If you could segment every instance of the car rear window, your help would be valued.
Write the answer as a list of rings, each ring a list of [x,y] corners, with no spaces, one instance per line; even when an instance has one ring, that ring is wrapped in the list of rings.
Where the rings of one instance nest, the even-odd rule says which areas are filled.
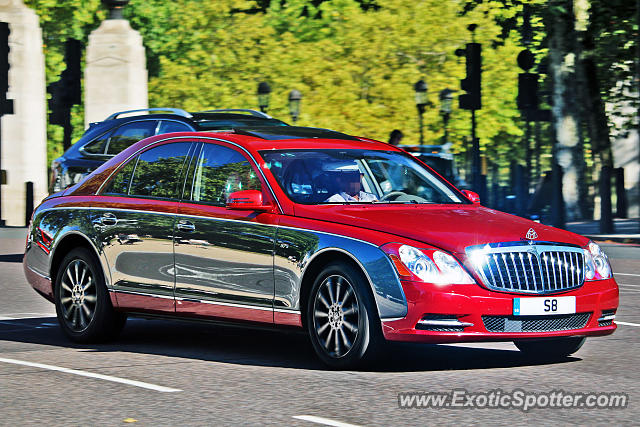
[[[130,122],[119,127],[112,135],[109,141],[107,152],[108,155],[115,155],[137,142],[143,139],[154,135],[157,124],[157,120],[146,120],[142,121]]]

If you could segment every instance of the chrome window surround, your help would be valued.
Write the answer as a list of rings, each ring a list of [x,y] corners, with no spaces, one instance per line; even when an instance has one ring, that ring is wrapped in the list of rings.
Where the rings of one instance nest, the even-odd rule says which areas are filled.
[[[567,291],[581,287],[585,279],[585,263],[583,249],[575,245],[551,242],[521,241],[469,246],[465,250],[469,262],[486,287],[492,290],[528,294],[546,294]]]

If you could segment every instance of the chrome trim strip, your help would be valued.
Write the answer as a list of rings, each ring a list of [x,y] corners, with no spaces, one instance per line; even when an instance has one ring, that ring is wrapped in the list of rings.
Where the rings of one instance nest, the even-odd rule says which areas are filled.
[[[274,309],[269,307],[245,305],[246,304],[239,304],[224,302],[204,300],[181,297],[173,297],[139,292],[123,290],[110,290],[109,293],[117,293],[137,295],[165,299],[174,299],[177,301],[182,301],[195,302],[204,304],[224,306],[247,309],[252,309],[264,311],[273,311],[282,313],[297,314],[301,314],[300,310],[290,309]]]
[[[127,162],[142,151],[155,145],[170,140],[190,139],[194,142],[203,142],[200,140],[207,140],[223,142],[234,146],[240,149],[251,159],[261,175],[268,189],[279,208],[280,212],[284,212],[280,203],[276,196],[274,191],[255,158],[245,147],[235,142],[219,138],[192,135],[194,136],[169,137],[161,139],[140,148],[120,163],[119,167],[114,170],[103,182],[94,194],[97,195],[101,195],[102,190],[105,185],[120,168],[123,164]]]
[[[184,301],[195,302],[204,304],[224,306],[238,308],[248,309],[252,309],[264,311],[273,311],[272,307],[255,306],[240,304],[231,303],[215,301],[204,300],[192,299],[193,298],[176,297],[175,300],[178,301]]]
[[[124,290],[119,290],[115,289],[113,290],[109,290],[110,293],[115,293],[128,294],[142,296],[157,298],[164,299],[169,299],[173,300],[175,298],[172,296],[168,296],[156,294],[151,294],[147,293],[139,292]]]
[[[26,267],[32,272],[37,275],[44,279],[51,281],[51,279],[49,276],[43,275],[43,274],[39,272],[34,270],[31,266],[27,265]]]
[[[301,312],[300,310],[290,309],[273,309],[274,312],[282,313],[295,314],[301,314]]]
[[[475,325],[468,322],[462,322],[456,319],[457,320],[421,320],[417,323],[420,325],[430,326],[451,327],[470,327]]]
[[[615,320],[616,315],[614,314],[607,314],[609,315],[604,315],[597,319],[598,322],[610,321]]]

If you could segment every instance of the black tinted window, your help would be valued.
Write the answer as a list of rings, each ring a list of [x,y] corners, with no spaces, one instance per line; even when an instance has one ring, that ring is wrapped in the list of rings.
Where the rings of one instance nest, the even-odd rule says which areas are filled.
[[[179,194],[181,171],[187,157],[191,142],[180,142],[167,144],[156,147],[142,153],[138,158],[129,192],[129,195],[148,197],[169,198],[178,198]]]
[[[158,129],[158,134],[162,134],[174,132],[178,132],[193,131],[192,127],[184,123],[175,121],[169,121],[163,120],[160,124],[159,131]]]
[[[205,143],[198,160],[192,187],[191,200],[198,202],[203,202],[219,206],[224,206],[230,193],[237,191],[251,189],[260,190],[261,186],[254,170],[244,156],[233,149],[213,144]]]
[[[119,127],[111,136],[107,150],[107,154],[114,155],[119,153],[130,146],[144,138],[154,135],[157,124],[157,121],[153,120],[146,120],[144,121],[130,122]]]
[[[136,159],[133,159],[128,163],[116,173],[114,177],[108,185],[104,193],[107,194],[125,195],[128,193],[129,185],[131,181],[131,177],[136,163]]]
[[[109,131],[104,134],[88,144],[86,144],[83,148],[84,151],[90,154],[104,154],[106,148],[107,142],[112,133],[113,132]]]

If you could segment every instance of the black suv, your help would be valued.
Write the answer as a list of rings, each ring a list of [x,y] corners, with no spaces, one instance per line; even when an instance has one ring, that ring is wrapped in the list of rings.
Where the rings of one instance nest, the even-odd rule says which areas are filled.
[[[235,128],[244,127],[287,126],[285,122],[273,118],[259,111],[239,109],[210,110],[190,113],[180,109],[170,108],[150,108],[152,109],[131,110],[114,113],[102,122],[91,123],[81,138],[66,151],[63,155],[52,162],[49,189],[51,193],[59,191],[75,183],[109,159],[134,143],[149,136],[173,132],[194,131],[230,130]]]

